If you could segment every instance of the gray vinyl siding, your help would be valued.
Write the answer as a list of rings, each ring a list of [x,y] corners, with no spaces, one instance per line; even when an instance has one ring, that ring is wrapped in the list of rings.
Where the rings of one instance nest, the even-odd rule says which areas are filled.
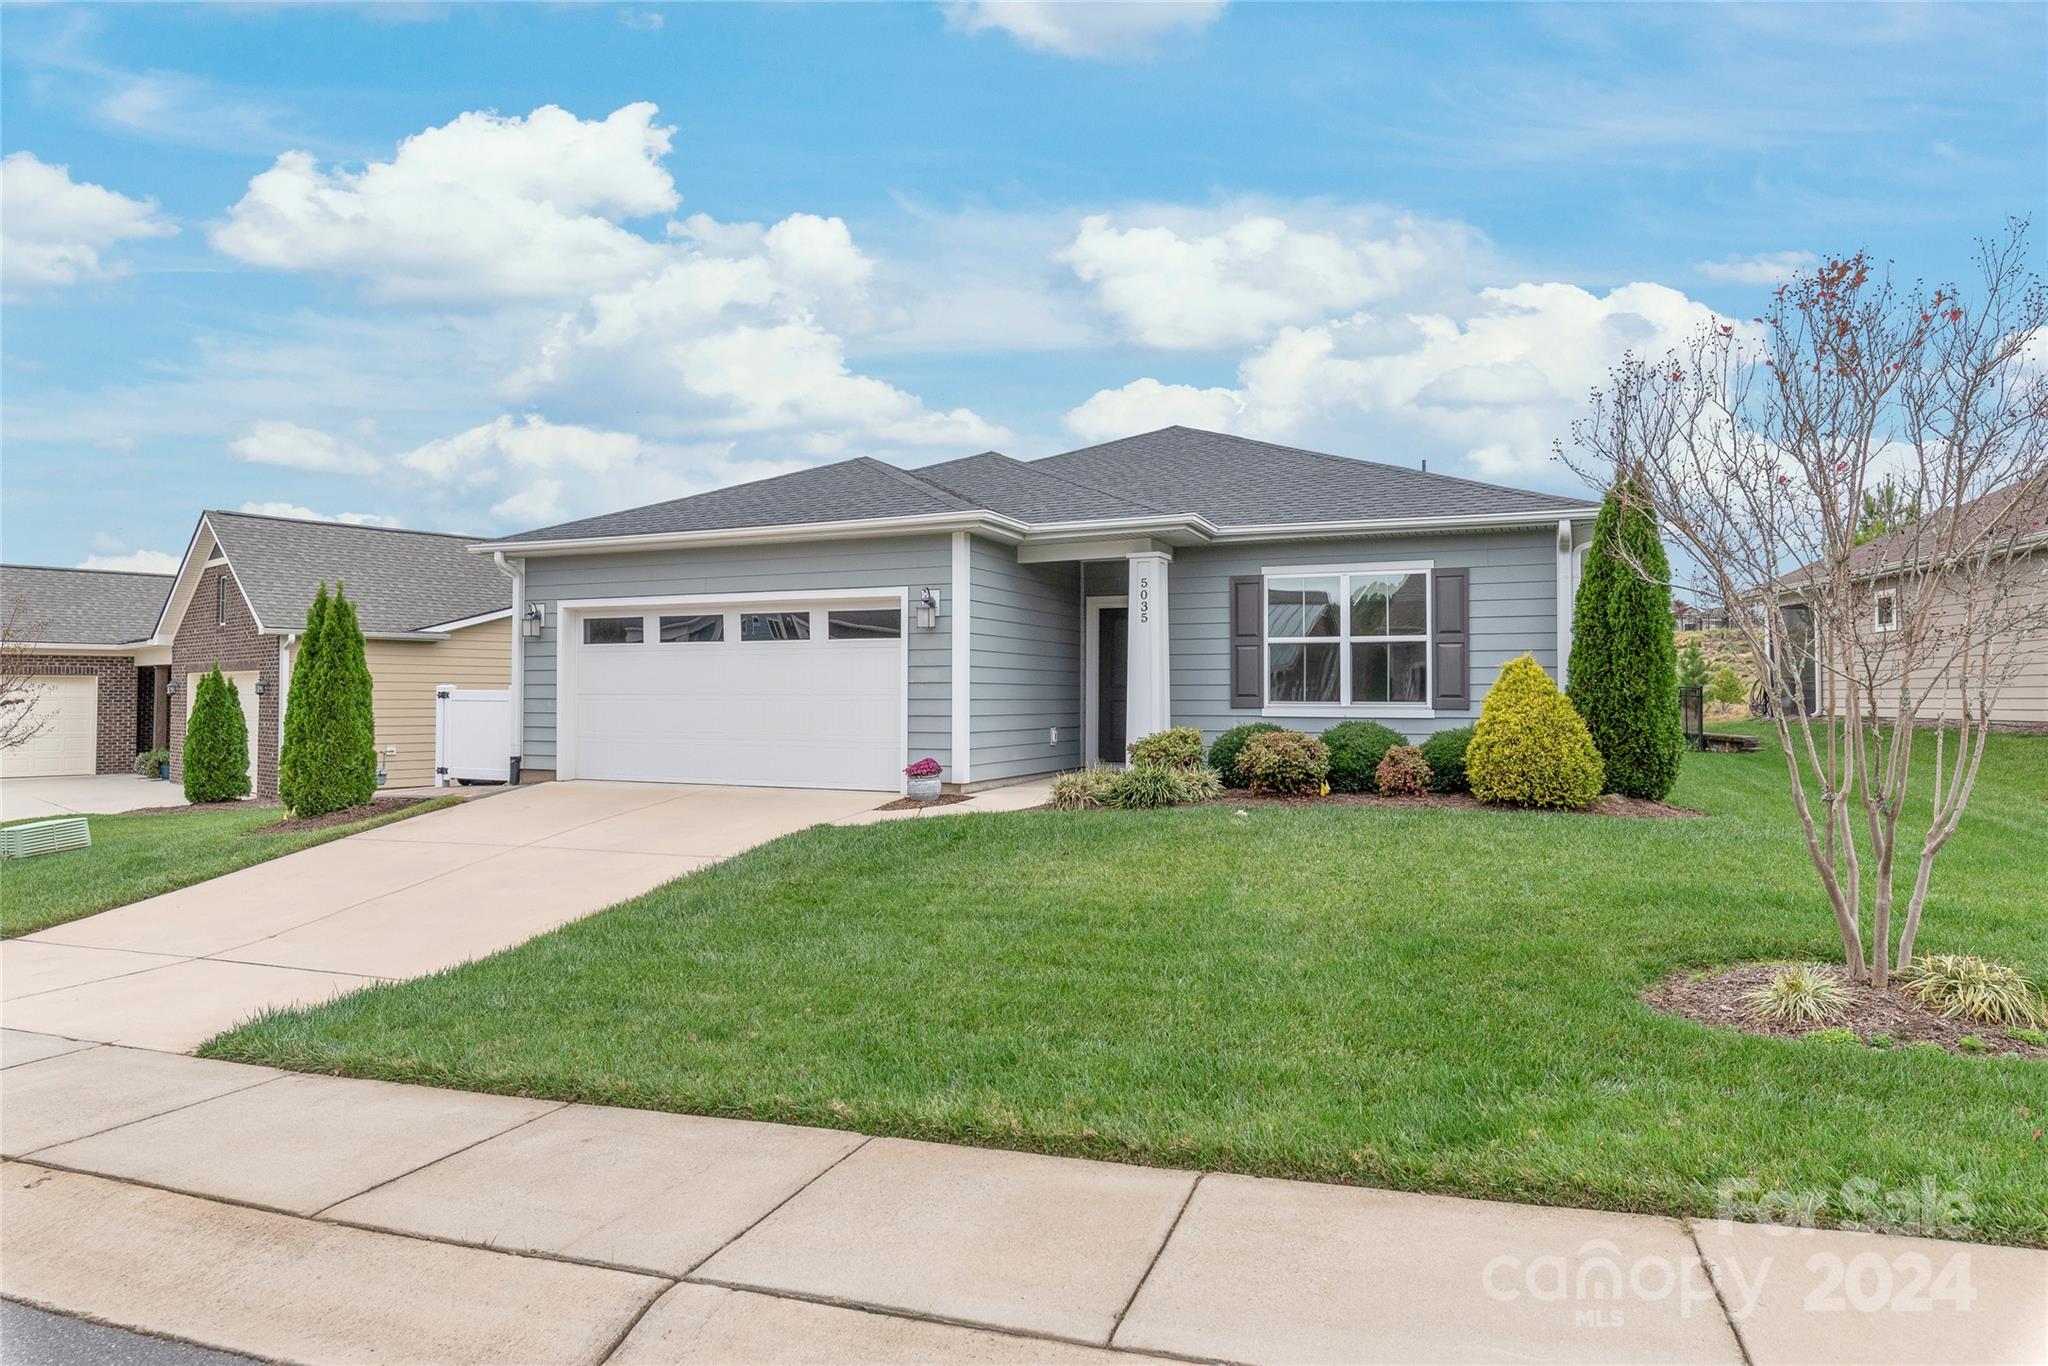
[[[1527,651],[1555,678],[1557,674],[1556,559],[1554,530],[1539,530],[1345,541],[1282,542],[1178,549],[1169,569],[1171,696],[1175,724],[1199,726],[1208,737],[1261,717],[1258,712],[1229,707],[1228,594],[1229,578],[1280,565],[1331,565],[1431,561],[1438,568],[1466,568],[1470,570],[1471,710],[1438,713],[1432,718],[1387,718],[1384,723],[1416,740],[1436,730],[1470,724],[1503,664]],[[1315,733],[1347,718],[1336,714],[1327,718],[1287,717],[1279,723]]]
[[[728,593],[789,593],[793,598],[817,590],[908,587],[913,591],[909,620],[909,758],[930,755],[951,768],[950,656],[952,621],[950,540],[945,535],[864,538],[799,544],[743,546],[528,558],[526,562],[526,599],[548,604],[542,638],[525,641],[525,733],[523,768],[550,771],[556,766],[556,604],[564,600],[677,596]],[[936,630],[915,629],[916,589],[929,586],[938,590],[942,609]]]
[[[976,783],[1061,771],[1080,766],[1082,640],[1079,566],[1074,563],[1018,564],[1014,547],[970,537],[970,585],[973,610],[970,658],[971,780]],[[1056,727],[1057,743],[1048,738]]]

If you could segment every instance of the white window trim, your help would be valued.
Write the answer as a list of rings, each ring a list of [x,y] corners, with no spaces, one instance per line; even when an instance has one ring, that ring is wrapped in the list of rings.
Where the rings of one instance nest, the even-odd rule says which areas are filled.
[[[1897,587],[1877,589],[1873,596],[1872,619],[1873,629],[1880,634],[1889,634],[1897,631],[1900,626],[1900,619]],[[1889,624],[1885,622],[1878,606],[1888,600],[1891,605],[1891,620]]]
[[[553,619],[556,700],[556,777],[562,781],[577,778],[578,744],[573,706],[565,705],[575,694],[577,657],[586,649],[637,648],[583,645],[581,621],[586,616],[631,615],[634,608],[643,609],[658,635],[659,608],[682,612],[723,609],[735,615],[742,610],[806,607],[815,604],[896,606],[905,613],[905,630],[896,641],[838,642],[844,648],[896,647],[902,692],[897,710],[899,755],[908,753],[910,726],[910,587],[900,587],[815,590],[801,593],[765,592],[574,599],[556,601]],[[778,648],[783,642],[738,642],[736,620],[728,620],[728,640],[715,644],[757,650]],[[644,640],[638,648],[661,647],[659,640]],[[897,792],[907,791],[907,779],[899,776]],[[665,648],[686,649],[686,643],[669,642]]]
[[[1264,581],[1276,577],[1342,576],[1342,626],[1349,627],[1349,576],[1420,574],[1425,577],[1425,699],[1434,698],[1434,560],[1415,561],[1263,567],[1260,572]],[[1267,636],[1261,621],[1261,716],[1267,718],[1432,719],[1437,713],[1430,699],[1420,703],[1276,703],[1270,699],[1270,645],[1276,640],[1287,644],[1303,638]],[[1415,637],[1352,637],[1348,632],[1335,637],[1313,639],[1338,644],[1340,660],[1340,696],[1351,696],[1351,644],[1356,640],[1369,643],[1376,640],[1411,640]],[[1261,585],[1261,612],[1265,611],[1265,587]]]

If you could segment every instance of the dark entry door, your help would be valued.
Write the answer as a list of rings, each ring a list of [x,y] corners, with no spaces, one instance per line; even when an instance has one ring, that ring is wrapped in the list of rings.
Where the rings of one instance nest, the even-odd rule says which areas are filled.
[[[1105,607],[1099,610],[1097,651],[1098,673],[1097,760],[1106,763],[1123,763],[1127,756],[1126,730],[1128,610],[1121,607]]]

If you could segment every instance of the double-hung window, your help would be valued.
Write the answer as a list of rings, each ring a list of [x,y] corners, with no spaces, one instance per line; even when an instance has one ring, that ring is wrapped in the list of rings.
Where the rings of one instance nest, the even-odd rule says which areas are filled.
[[[1392,565],[1267,572],[1265,578],[1266,704],[1286,708],[1400,710],[1430,707],[1430,566]]]
[[[1874,629],[1879,633],[1891,633],[1899,628],[1897,593],[1896,588],[1885,588],[1877,591],[1874,596],[1873,617]]]

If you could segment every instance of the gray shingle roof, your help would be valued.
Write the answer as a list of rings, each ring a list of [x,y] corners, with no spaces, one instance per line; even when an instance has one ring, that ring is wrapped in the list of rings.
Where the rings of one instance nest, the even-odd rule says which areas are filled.
[[[1564,511],[1587,506],[1587,500],[1521,490],[1177,426],[1028,462],[990,452],[907,471],[865,457],[630,510],[520,533],[493,544],[766,527],[986,510],[1034,524],[1170,515],[1198,515],[1218,528]]]
[[[210,511],[205,514],[264,628],[274,631],[298,630],[320,583],[343,582],[365,632],[404,632],[511,607],[511,584],[488,557],[467,553],[472,537]]]
[[[15,626],[38,643],[91,644],[122,644],[149,639],[173,580],[171,575],[0,564],[0,614],[12,615],[17,600],[21,608]]]
[[[1352,520],[1476,516],[1585,507],[1588,500],[1531,492],[1180,426],[1175,426],[1038,460],[1034,467],[1118,493],[1172,502],[1172,511],[1198,514],[1218,527]]]
[[[862,457],[682,498],[520,533],[503,539],[502,543],[668,533],[927,515],[976,510],[977,504],[874,458]]]

